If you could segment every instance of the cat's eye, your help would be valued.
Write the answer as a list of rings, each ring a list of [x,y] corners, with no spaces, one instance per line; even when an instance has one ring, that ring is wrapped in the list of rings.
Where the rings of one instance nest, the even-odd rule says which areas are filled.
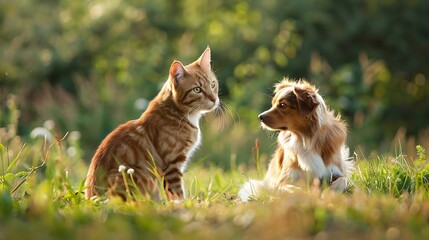
[[[215,81],[212,81],[211,86],[212,89],[215,88],[216,84]]]
[[[202,89],[199,87],[194,87],[193,90],[195,93],[201,93]]]

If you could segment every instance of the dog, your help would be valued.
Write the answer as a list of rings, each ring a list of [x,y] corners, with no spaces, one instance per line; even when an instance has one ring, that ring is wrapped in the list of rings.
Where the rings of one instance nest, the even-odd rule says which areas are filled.
[[[279,131],[276,150],[270,162],[265,178],[261,180],[251,180],[243,185],[238,194],[242,201],[249,201],[252,197],[260,195],[261,190],[266,189],[294,192],[299,183],[316,183],[320,186],[325,185],[336,191],[343,192],[347,189],[348,183],[347,178],[353,170],[353,160],[349,155],[349,150],[345,143],[347,135],[347,127],[340,115],[336,115],[326,105],[317,88],[304,80],[295,81],[285,78],[275,86],[274,95],[272,102],[272,107],[258,116],[261,122],[262,127],[272,131]]]

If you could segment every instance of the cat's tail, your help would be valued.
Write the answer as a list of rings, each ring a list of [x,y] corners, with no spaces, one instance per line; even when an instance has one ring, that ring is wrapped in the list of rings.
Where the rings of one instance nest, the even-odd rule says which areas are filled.
[[[255,197],[259,196],[262,190],[265,186],[265,185],[264,181],[258,180],[249,180],[249,181],[244,184],[243,184],[238,193],[238,196],[242,202],[246,202],[253,199]]]
[[[86,199],[90,199],[92,197],[96,195],[95,187],[90,183],[89,184],[88,177],[85,182],[85,185],[83,185],[87,188],[84,191],[85,197]]]
[[[84,186],[85,186],[85,191],[84,189],[85,197],[85,198],[89,200],[92,197],[98,195],[97,191],[95,187],[95,177],[94,170],[91,168],[90,168],[87,175]]]

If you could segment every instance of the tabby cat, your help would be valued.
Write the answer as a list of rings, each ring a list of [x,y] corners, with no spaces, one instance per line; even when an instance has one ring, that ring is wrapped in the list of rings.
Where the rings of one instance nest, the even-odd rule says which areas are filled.
[[[183,200],[185,196],[182,176],[186,166],[192,154],[201,142],[201,134],[199,126],[199,120],[202,115],[213,110],[219,106],[218,89],[218,82],[211,68],[211,51],[208,47],[195,62],[185,66],[179,61],[173,61],[169,71],[169,76],[160,92],[149,104],[147,109],[139,119],[129,121],[119,126],[104,139],[94,155],[87,174],[85,195],[87,199],[97,195],[118,195],[125,199],[130,195],[126,193],[126,188],[121,171],[117,168],[121,165],[134,169],[132,176],[140,192],[154,199],[159,199],[160,189],[164,188],[169,200]],[[163,185],[157,180],[156,176],[164,177]]]

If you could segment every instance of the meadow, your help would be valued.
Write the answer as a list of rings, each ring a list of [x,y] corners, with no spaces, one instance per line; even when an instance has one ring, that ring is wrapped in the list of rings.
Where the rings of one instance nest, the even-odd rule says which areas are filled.
[[[297,0],[285,1],[210,0],[156,1],[128,0],[103,1],[97,0],[63,1],[0,1],[0,239],[332,239],[429,239],[429,167],[426,157],[429,146],[429,60],[429,13],[429,0],[356,0],[330,1]],[[209,116],[201,121],[203,140],[184,176],[188,199],[179,205],[167,201],[155,202],[138,195],[130,202],[101,198],[86,200],[82,194],[83,186],[90,159],[101,140],[119,124],[139,117],[168,77],[168,70],[174,58],[188,65],[208,46],[212,49],[212,65],[220,84],[220,97],[228,107],[227,117],[219,119]],[[327,104],[346,121],[349,132],[347,142],[356,161],[356,169],[350,179],[350,187],[346,193],[340,194],[309,186],[305,189],[291,193],[265,195],[248,203],[240,203],[236,195],[241,185],[250,179],[263,177],[275,145],[275,134],[260,129],[258,114],[269,108],[274,84],[286,76],[297,79],[304,78],[318,87]]]
[[[16,136],[16,121],[0,129],[1,142],[0,149],[0,239],[214,239],[327,239],[336,238],[359,239],[427,239],[429,235],[429,171],[424,148],[416,146],[416,158],[412,159],[402,154],[400,149],[392,156],[377,156],[365,160],[356,155],[356,169],[350,180],[351,185],[346,193],[341,194],[309,185],[307,189],[291,193],[264,195],[248,203],[241,203],[236,196],[239,186],[250,178],[262,178],[267,164],[261,162],[259,144],[254,145],[249,165],[237,164],[230,158],[230,168],[226,169],[213,165],[204,164],[211,156],[194,160],[185,174],[185,179],[188,198],[183,203],[174,204],[165,200],[154,202],[142,196],[135,196],[133,201],[124,202],[119,199],[94,198],[87,201],[82,194],[87,165],[81,158],[80,133],[72,132],[61,135],[49,129],[49,124],[32,132],[32,136]],[[125,179],[130,177],[124,172]]]

